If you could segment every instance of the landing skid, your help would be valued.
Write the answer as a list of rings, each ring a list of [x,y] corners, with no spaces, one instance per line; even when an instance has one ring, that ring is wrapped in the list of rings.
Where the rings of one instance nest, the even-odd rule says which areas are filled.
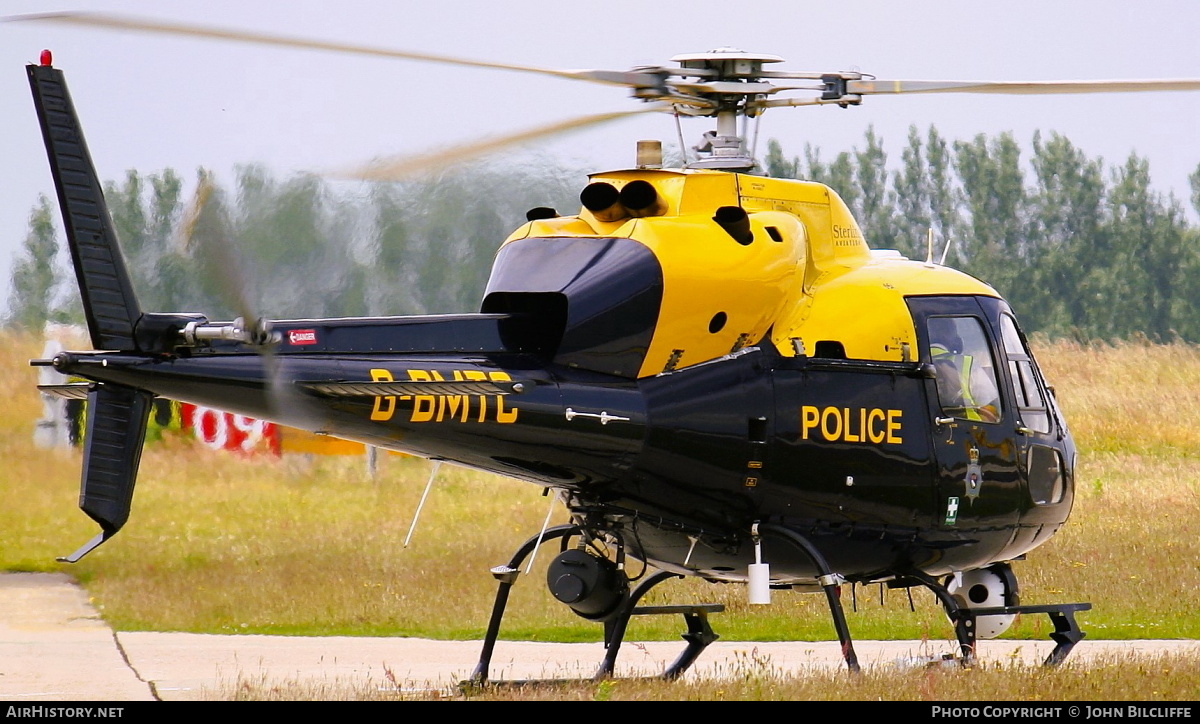
[[[904,583],[910,581],[930,589],[942,604],[954,626],[961,653],[960,663],[964,666],[974,665],[977,639],[977,617],[993,615],[1047,614],[1055,628],[1049,637],[1057,644],[1042,664],[1047,667],[1055,667],[1063,662],[1076,644],[1086,636],[1075,621],[1075,613],[1092,609],[1091,603],[1077,603],[1005,606],[984,608],[971,608],[963,606],[939,581],[923,574],[910,574],[899,582]]]
[[[646,615],[680,614],[684,619],[688,630],[681,636],[687,643],[683,652],[656,678],[670,680],[678,678],[691,666],[708,646],[719,638],[708,623],[708,614],[724,611],[722,604],[679,605],[640,607],[636,604],[651,589],[664,581],[685,576],[669,572],[658,572],[648,577],[637,586],[616,612],[604,621],[604,643],[606,654],[592,680],[611,678],[629,621],[633,616]],[[510,591],[520,573],[520,566],[540,544],[584,533],[578,526],[566,525],[549,529],[542,534],[530,538],[516,551],[508,564],[493,568],[492,573],[499,584],[480,659],[470,679],[461,683],[465,686],[558,683],[563,680],[513,681],[489,680],[490,665]],[[762,525],[762,534],[782,537],[810,557],[820,572],[819,583],[825,590],[834,624],[841,642],[843,656],[850,671],[857,673],[860,669],[840,602],[839,585],[841,579],[832,573],[820,552],[805,539],[792,531],[774,525]]]
[[[687,642],[684,651],[657,678],[667,680],[678,678],[694,663],[706,647],[718,639],[708,622],[708,614],[724,611],[724,604],[673,605],[640,607],[635,604],[652,588],[665,581],[684,577],[668,572],[657,572],[641,582],[633,591],[615,615],[604,622],[604,637],[605,655],[592,680],[611,678],[629,621],[633,616],[648,615],[681,614],[688,629],[681,637]],[[494,568],[492,572],[499,585],[488,630],[485,636],[480,660],[470,679],[462,684],[468,686],[491,685],[527,685],[564,682],[573,680],[493,680],[488,677],[490,665],[510,591],[520,572],[520,566],[539,544],[579,534],[580,528],[568,525],[549,529],[543,534],[529,539],[517,551],[507,565]]]

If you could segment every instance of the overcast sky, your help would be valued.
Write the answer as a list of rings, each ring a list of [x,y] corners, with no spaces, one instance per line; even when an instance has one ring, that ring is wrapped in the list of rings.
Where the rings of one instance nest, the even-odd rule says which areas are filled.
[[[4,0],[2,15],[67,10],[105,11],[543,67],[625,69],[636,65],[667,64],[672,55],[729,46],[782,56],[786,70],[858,70],[885,79],[999,80],[1200,78],[1200,2],[1181,0],[1139,3],[1111,0],[975,2],[916,2],[824,0],[777,2],[688,0],[587,2],[442,0],[438,3],[385,1],[99,0],[67,3]],[[7,304],[10,263],[26,233],[29,212],[40,194],[53,189],[23,67],[48,47],[66,76],[102,179],[120,178],[130,167],[149,174],[172,166],[191,181],[198,166],[212,168],[227,180],[235,163],[261,162],[280,173],[336,167],[386,155],[443,146],[579,115],[635,107],[621,88],[515,73],[72,27],[40,23],[0,23],[0,258],[0,308]],[[951,140],[1010,131],[1028,151],[1034,130],[1062,132],[1091,156],[1102,156],[1111,169],[1134,152],[1149,157],[1155,186],[1188,199],[1187,176],[1200,164],[1200,92],[1047,97],[947,96],[873,97],[857,108],[774,109],[763,116],[760,146],[774,136],[794,155],[811,141],[829,156],[861,144],[865,129],[873,123],[893,161],[898,161],[910,124],[925,130],[932,122]],[[652,114],[563,137],[532,148],[597,171],[630,164],[638,138],[677,138],[669,117]],[[707,127],[705,121],[684,126],[689,146]]]

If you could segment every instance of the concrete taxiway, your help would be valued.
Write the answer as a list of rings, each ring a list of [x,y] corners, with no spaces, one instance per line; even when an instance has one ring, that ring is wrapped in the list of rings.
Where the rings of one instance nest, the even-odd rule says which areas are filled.
[[[301,637],[133,632],[115,632],[105,624],[80,587],[64,574],[0,573],[0,703],[82,701],[95,702],[226,699],[239,683],[335,685],[449,691],[472,673],[480,654],[479,641],[439,641],[409,638]],[[686,677],[717,677],[745,672],[747,666],[766,666],[784,673],[814,668],[835,669],[845,666],[838,642],[787,642],[745,643],[718,641],[708,648]],[[589,677],[605,654],[600,643],[572,644],[500,641],[495,649],[490,676],[494,679]],[[957,650],[951,641],[854,641],[857,656],[864,667],[913,665]],[[647,675],[659,672],[682,651],[682,642],[625,642],[618,660],[617,675]],[[1071,653],[1071,661],[1114,655],[1128,656],[1176,651],[1200,654],[1200,641],[1086,641]],[[1043,661],[1053,646],[1052,641],[981,641],[979,660],[1019,660],[1033,664]]]

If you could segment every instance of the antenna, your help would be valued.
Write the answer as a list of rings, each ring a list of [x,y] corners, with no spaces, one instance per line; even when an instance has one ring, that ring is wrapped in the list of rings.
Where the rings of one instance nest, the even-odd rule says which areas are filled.
[[[946,244],[943,250],[940,262],[939,263],[944,266],[947,255],[949,251],[952,246],[953,242],[953,237],[947,237]]]
[[[434,482],[441,465],[441,460],[433,459],[432,465],[427,483],[420,499],[408,532],[403,543],[403,547],[407,548],[411,539],[427,497]]]

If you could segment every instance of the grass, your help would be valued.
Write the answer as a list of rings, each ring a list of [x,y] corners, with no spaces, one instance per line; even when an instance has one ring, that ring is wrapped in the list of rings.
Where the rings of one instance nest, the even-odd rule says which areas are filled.
[[[359,458],[247,458],[204,452],[185,441],[171,438],[147,446],[130,524],[116,538],[72,568],[53,562],[95,534],[95,526],[77,510],[79,452],[37,450],[30,443],[33,422],[41,412],[28,359],[39,355],[40,341],[8,333],[0,347],[0,392],[7,403],[0,417],[0,448],[7,505],[0,509],[0,569],[23,571],[67,570],[82,582],[108,622],[117,629],[232,633],[376,635],[466,639],[483,635],[496,585],[486,570],[507,560],[517,545],[540,528],[550,503],[535,485],[443,466],[411,545],[402,545],[430,469],[425,460],[386,456],[374,481]],[[1186,344],[1092,344],[1040,340],[1035,347],[1081,449],[1075,511],[1066,529],[1016,567],[1025,603],[1091,601],[1095,609],[1078,616],[1089,638],[1200,638],[1200,423],[1200,349]],[[769,608],[746,605],[744,587],[681,581],[656,588],[652,602],[718,602],[728,606],[712,623],[725,640],[827,640],[835,637],[822,596],[779,593]],[[952,632],[931,595],[916,591],[914,613],[904,593],[859,588],[848,623],[856,639],[952,638]],[[502,636],[513,640],[598,641],[601,627],[577,618],[546,594],[539,569],[515,588]],[[680,623],[673,617],[651,617],[631,627],[630,639],[678,639]],[[1050,629],[1045,616],[1021,620],[1007,637],[1045,639]],[[779,698],[808,698],[812,693],[784,693],[775,682],[753,684]],[[1168,662],[1164,670],[1188,670],[1196,683],[1195,662]],[[975,671],[967,687],[980,687],[990,673]],[[952,677],[932,679],[937,686],[957,686]],[[747,697],[749,689],[725,692],[729,699]],[[871,684],[865,679],[855,685],[869,698]],[[622,682],[612,697],[635,691]],[[595,696],[586,688],[565,698]]]
[[[903,667],[873,666],[858,674],[821,669],[808,672],[786,672],[765,657],[748,656],[709,678],[688,677],[676,682],[629,679],[433,691],[412,687],[386,670],[381,678],[368,677],[350,681],[299,679],[271,680],[265,676],[240,676],[208,694],[211,699],[253,701],[339,700],[386,701],[445,699],[487,701],[900,701],[953,705],[957,702],[1008,702],[1027,707],[1062,707],[1057,717],[1067,716],[1066,702],[1088,702],[1090,706],[1107,706],[1116,701],[1191,702],[1200,680],[1200,659],[1179,654],[1140,656],[1115,654],[1097,658],[1085,665],[1068,662],[1054,669],[1022,663],[996,662],[965,669],[955,666]]]

